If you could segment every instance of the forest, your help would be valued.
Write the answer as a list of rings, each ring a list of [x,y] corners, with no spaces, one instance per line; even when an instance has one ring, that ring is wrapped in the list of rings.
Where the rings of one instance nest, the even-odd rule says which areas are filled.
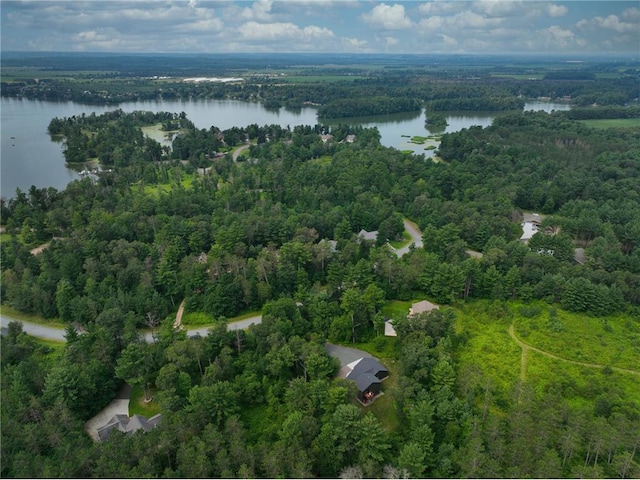
[[[630,478],[640,475],[640,393],[637,365],[640,346],[640,131],[636,128],[591,129],[575,119],[575,112],[510,112],[496,118],[492,126],[442,135],[436,161],[380,145],[378,130],[345,125],[269,126],[197,129],[183,114],[118,111],[51,120],[50,133],[62,136],[68,162],[97,161],[112,168],[71,183],[64,191],[32,188],[0,203],[2,224],[6,231],[0,252],[3,306],[66,324],[66,344],[44,343],[26,335],[16,322],[2,338],[2,477],[298,477],[531,477]],[[164,420],[155,430],[129,435],[115,433],[105,442],[93,443],[82,425],[112,399],[123,382],[149,391]],[[391,374],[381,399],[367,408],[354,401],[354,384],[336,377],[339,366],[323,347],[325,341],[364,349],[388,364]],[[558,365],[522,346],[524,368],[509,330],[522,342],[569,342],[557,355],[575,359]],[[423,232],[423,245],[400,257],[388,246],[402,241],[404,219],[412,220]],[[172,326],[177,308],[184,301],[186,318],[212,326],[207,336],[193,338]],[[154,123],[179,132],[170,150],[143,135],[139,127]],[[259,311],[264,321],[243,331],[227,331],[228,319]],[[538,232],[526,244],[520,241],[524,213],[544,215]],[[407,318],[410,302],[425,299],[439,303],[440,310]],[[381,335],[385,318],[393,318],[398,337]],[[359,239],[360,229],[379,231],[376,242]],[[145,343],[139,332],[152,329],[155,342]],[[587,262],[575,262],[576,248],[583,248]],[[578,118],[611,117],[595,110]],[[245,146],[248,152],[234,161],[233,150]],[[48,247],[36,255],[30,249],[48,241]]]

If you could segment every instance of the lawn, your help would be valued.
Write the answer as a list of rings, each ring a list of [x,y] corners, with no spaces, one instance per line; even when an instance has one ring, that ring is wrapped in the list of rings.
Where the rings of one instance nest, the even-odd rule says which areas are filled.
[[[213,326],[217,325],[216,319],[211,315],[204,312],[184,312],[182,319],[182,324],[186,326],[197,326],[201,327],[206,326]],[[235,317],[226,319],[226,323],[229,323],[242,320],[256,316],[261,315],[261,311],[252,311],[239,315]]]
[[[598,129],[619,128],[635,128],[640,127],[640,118],[632,118],[628,119],[599,119],[581,120],[579,121],[589,127]]]
[[[398,241],[389,241],[390,245],[397,249],[399,249],[407,245],[411,242],[412,239],[408,232],[404,231],[402,235],[402,240]]]
[[[136,414],[142,415],[149,418],[161,412],[161,409],[159,404],[153,400],[155,389],[151,388],[150,394],[152,398],[151,402],[145,404],[144,397],[144,390],[141,386],[132,387],[131,397],[129,405],[129,415],[130,417]]]
[[[167,193],[171,191],[173,187],[177,185],[177,181],[173,181],[166,183],[161,183],[153,185],[144,185],[143,192],[147,195],[153,195],[157,197],[162,193]],[[194,180],[194,176],[190,175],[184,174],[178,183],[185,189],[189,189],[192,185]]]

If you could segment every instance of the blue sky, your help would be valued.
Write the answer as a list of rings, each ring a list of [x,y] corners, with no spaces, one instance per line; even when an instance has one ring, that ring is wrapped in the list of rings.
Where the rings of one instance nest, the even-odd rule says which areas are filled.
[[[308,0],[208,1],[204,0],[164,1],[18,1],[2,0],[0,5],[1,25],[1,47],[3,51],[80,51],[103,52],[190,52],[213,53],[252,52],[306,52],[482,54],[521,53],[589,54],[597,53],[640,54],[640,1],[590,1],[546,2],[531,0],[424,1]]]

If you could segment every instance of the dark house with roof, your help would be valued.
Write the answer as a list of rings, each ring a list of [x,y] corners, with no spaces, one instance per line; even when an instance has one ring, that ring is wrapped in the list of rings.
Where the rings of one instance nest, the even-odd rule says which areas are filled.
[[[363,357],[345,366],[341,371],[345,378],[354,381],[358,389],[358,398],[363,404],[367,404],[380,394],[382,380],[388,377],[389,373],[387,369],[374,358]]]
[[[147,432],[154,428],[161,421],[161,414],[158,414],[148,419],[141,415],[135,414],[131,417],[121,414],[119,414],[112,417],[106,425],[97,430],[98,436],[101,442],[108,439],[112,431],[116,429],[124,433],[130,434],[140,430]]]

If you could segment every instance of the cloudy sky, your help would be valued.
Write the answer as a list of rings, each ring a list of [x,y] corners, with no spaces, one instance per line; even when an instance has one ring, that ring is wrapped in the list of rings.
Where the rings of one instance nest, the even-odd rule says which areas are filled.
[[[640,54],[640,1],[577,1],[491,0],[464,1],[448,0],[424,1],[306,0],[211,1],[207,0],[125,1],[17,1],[1,0],[1,51],[188,52],[225,53],[236,52],[327,52],[382,53],[554,53],[564,54],[621,53]]]

